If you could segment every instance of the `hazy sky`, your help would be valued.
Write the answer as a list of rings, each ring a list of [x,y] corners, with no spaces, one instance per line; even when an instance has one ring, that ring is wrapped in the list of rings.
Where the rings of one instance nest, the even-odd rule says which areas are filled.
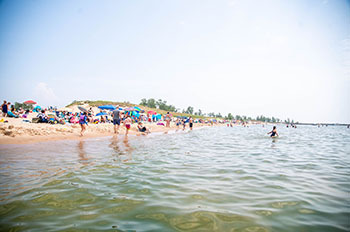
[[[2,0],[0,4],[0,76],[1,84],[0,99],[22,102],[31,98],[44,106],[50,105],[63,106],[74,100],[104,100],[140,102],[141,98],[160,98],[181,109],[190,106],[205,112],[231,113],[255,117],[259,115],[274,116],[283,119],[289,118],[303,122],[337,122],[350,123],[350,1],[334,0],[297,0],[265,1],[261,0],[209,1],[200,0],[166,1],[158,0],[114,1],[22,0]]]

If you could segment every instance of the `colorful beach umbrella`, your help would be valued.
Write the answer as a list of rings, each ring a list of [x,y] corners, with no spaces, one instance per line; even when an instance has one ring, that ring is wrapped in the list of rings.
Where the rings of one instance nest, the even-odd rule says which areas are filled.
[[[135,111],[135,108],[133,107],[127,107],[129,108],[125,108],[124,111]]]
[[[98,116],[107,115],[107,113],[105,112],[101,112],[95,115]]]
[[[148,111],[147,113],[152,115],[156,115],[157,113],[154,111]]]
[[[107,110],[114,110],[117,108],[112,105],[104,105],[102,106],[97,107],[100,109]]]
[[[22,103],[26,104],[38,104],[34,101],[32,100],[28,100]]]
[[[138,107],[134,107],[135,110],[140,111],[142,110]]]

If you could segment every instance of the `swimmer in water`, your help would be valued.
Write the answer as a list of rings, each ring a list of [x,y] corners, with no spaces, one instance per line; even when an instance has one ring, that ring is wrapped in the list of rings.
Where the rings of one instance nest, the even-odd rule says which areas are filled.
[[[279,136],[276,129],[276,126],[273,126],[273,130],[267,133],[267,134],[271,134],[271,137],[275,137]]]

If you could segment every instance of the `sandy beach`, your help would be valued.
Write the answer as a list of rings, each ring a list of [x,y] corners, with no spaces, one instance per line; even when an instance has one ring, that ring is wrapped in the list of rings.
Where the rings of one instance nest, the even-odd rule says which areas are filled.
[[[114,135],[113,123],[101,123],[97,124],[89,123],[86,131],[83,137],[80,136],[80,131],[81,129],[79,124],[67,124],[63,125],[59,124],[37,123],[31,123],[23,121],[27,120],[31,121],[31,118],[36,116],[36,113],[31,113],[27,119],[19,118],[0,117],[0,121],[4,120],[9,122],[0,122],[0,144],[20,144],[60,140],[66,140],[83,139],[88,138],[110,136]],[[144,122],[145,126],[150,129],[151,133],[156,132],[166,132],[172,130],[177,130],[178,128],[173,121],[170,128],[161,125],[157,125],[157,123],[153,123]],[[137,124],[133,123],[129,132],[130,135],[142,134],[137,129]],[[119,130],[119,134],[125,134],[125,126],[121,123]],[[194,123],[194,129],[198,127],[209,126],[208,124]],[[186,129],[188,129],[188,125],[186,125]],[[178,127],[182,130],[182,126]]]

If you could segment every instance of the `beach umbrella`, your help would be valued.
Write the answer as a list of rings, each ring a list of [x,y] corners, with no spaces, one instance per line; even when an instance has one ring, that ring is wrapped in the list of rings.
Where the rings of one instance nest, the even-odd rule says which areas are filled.
[[[41,107],[37,105],[33,110],[34,112],[38,112],[43,109]]]
[[[88,113],[88,112],[84,107],[78,106],[78,109],[84,112]]]
[[[140,111],[142,110],[138,107],[134,107],[135,110]]]
[[[135,108],[131,107],[127,107],[129,108],[125,108],[124,111],[135,111]]]
[[[28,100],[22,103],[26,104],[38,104],[34,101],[32,100]]]
[[[157,113],[154,111],[148,111],[147,113],[152,115],[156,115]]]
[[[105,112],[101,112],[95,115],[98,116],[107,115],[107,113]]]
[[[100,109],[107,110],[114,110],[117,108],[112,105],[104,105],[102,106],[97,107]]]

